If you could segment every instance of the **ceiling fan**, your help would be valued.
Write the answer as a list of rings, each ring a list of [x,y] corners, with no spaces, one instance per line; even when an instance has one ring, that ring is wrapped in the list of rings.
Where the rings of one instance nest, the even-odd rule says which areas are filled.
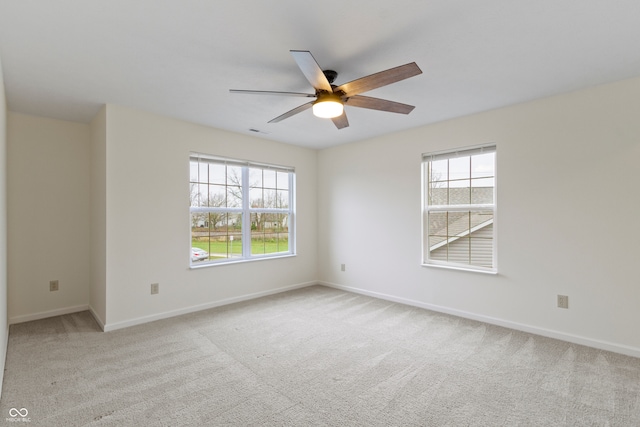
[[[311,108],[316,116],[324,118],[330,118],[339,130],[349,126],[348,120],[344,111],[344,105],[403,114],[408,114],[416,107],[409,105],[377,98],[367,97],[359,94],[421,74],[422,72],[415,62],[410,63],[366,76],[338,86],[332,85],[338,73],[332,70],[322,70],[312,55],[309,51],[291,50],[290,52],[302,72],[315,90],[314,94],[290,92],[247,90],[239,90],[231,89],[230,93],[291,96],[297,97],[316,98],[314,100],[299,106],[269,121],[269,123],[276,123]]]

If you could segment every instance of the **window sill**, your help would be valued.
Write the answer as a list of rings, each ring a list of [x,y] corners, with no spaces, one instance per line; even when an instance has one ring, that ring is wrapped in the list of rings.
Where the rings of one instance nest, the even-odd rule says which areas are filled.
[[[465,267],[446,265],[435,264],[425,263],[420,264],[424,267],[432,268],[436,268],[450,270],[455,270],[468,272],[475,273],[487,274],[492,275],[496,275],[498,274],[497,270],[479,269],[474,268],[470,267]]]
[[[253,258],[245,259],[245,258],[206,263],[200,263],[190,264],[189,269],[194,270],[211,267],[224,266],[235,264],[268,260],[287,258],[295,257],[297,255],[293,253],[294,254],[281,254],[270,256],[257,257]]]

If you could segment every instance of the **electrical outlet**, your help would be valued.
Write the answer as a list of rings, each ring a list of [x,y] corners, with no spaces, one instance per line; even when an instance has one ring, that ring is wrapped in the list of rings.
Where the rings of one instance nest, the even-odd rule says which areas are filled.
[[[346,271],[346,266],[345,264],[341,264],[341,270],[342,272]]]
[[[152,295],[157,294],[159,294],[159,284],[157,283],[152,283],[151,286],[151,293]]]
[[[562,308],[567,309],[569,308],[568,296],[564,295],[557,295],[557,304],[558,308]]]
[[[53,280],[51,281],[50,282],[50,292],[57,291],[59,290],[59,281],[57,280]]]

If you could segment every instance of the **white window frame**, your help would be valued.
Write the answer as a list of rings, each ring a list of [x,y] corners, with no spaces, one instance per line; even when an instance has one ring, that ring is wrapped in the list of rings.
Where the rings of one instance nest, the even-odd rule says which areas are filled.
[[[189,205],[189,262],[190,268],[197,268],[234,263],[295,256],[296,252],[295,233],[296,224],[295,213],[295,168],[291,167],[235,159],[192,152],[189,157],[189,168],[192,161],[220,164],[230,166],[242,167],[242,183],[241,187],[242,197],[242,207],[198,207]],[[229,213],[242,215],[242,224],[241,231],[243,244],[241,256],[214,260],[193,262],[191,258],[192,234],[191,213]],[[251,254],[251,217],[252,213],[272,213],[288,215],[288,251],[263,254]],[[250,185],[249,168],[255,168],[288,173],[288,208],[256,208],[250,206]]]
[[[497,144],[489,144],[422,154],[422,241],[422,266],[434,267],[494,274],[498,273],[497,262]],[[429,214],[439,212],[469,212],[478,211],[492,211],[493,215],[492,250],[492,268],[454,262],[431,259],[429,247]],[[493,203],[429,205],[429,164],[433,161],[484,154],[490,152],[495,153],[494,164],[494,172]],[[471,229],[468,234],[472,233],[475,229]]]

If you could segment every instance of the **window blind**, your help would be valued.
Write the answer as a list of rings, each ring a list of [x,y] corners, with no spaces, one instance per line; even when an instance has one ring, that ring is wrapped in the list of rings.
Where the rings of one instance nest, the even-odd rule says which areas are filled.
[[[266,164],[244,160],[229,159],[222,157],[217,157],[196,153],[190,153],[190,161],[193,161],[201,163],[205,163],[222,164],[232,166],[242,166],[258,168],[268,170],[274,170],[282,172],[296,172],[294,167]]]
[[[453,150],[453,151],[440,152],[423,154],[423,162],[429,162],[449,159],[461,157],[466,157],[474,155],[489,153],[496,151],[496,145],[485,145],[487,146],[482,146],[463,149],[458,151]]]

